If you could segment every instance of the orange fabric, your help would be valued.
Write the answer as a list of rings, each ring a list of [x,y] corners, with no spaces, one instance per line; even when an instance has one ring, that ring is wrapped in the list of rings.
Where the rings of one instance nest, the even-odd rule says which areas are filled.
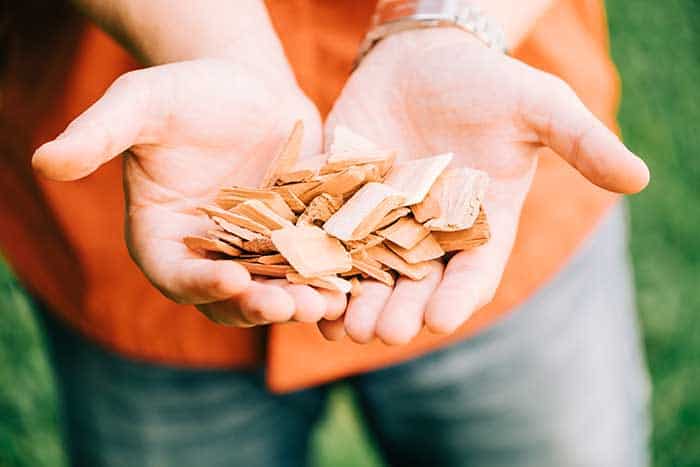
[[[228,329],[210,323],[191,307],[174,305],[153,289],[129,258],[122,238],[123,210],[119,162],[115,160],[87,179],[69,184],[35,180],[34,192],[0,199],[0,240],[3,250],[27,285],[71,324],[96,341],[126,356],[168,364],[208,367],[242,367],[262,364],[267,344],[268,383],[274,390],[287,391],[405,360],[481,330],[527,298],[561,268],[617,197],[592,186],[550,152],[544,154],[525,206],[515,248],[494,303],[481,310],[453,336],[443,337],[423,333],[412,345],[391,348],[377,342],[362,347],[349,342],[333,343],[324,342],[314,326],[298,324],[272,326],[266,340],[262,329]],[[302,87],[326,114],[349,74],[356,49],[368,25],[375,2],[370,0],[267,0],[271,15]],[[617,77],[607,52],[607,36],[601,0],[561,0],[540,20],[525,43],[514,53],[519,59],[565,78],[594,113],[613,128],[619,91]],[[87,28],[59,101],[52,106],[33,137],[35,146],[52,137],[99,96],[114,78],[136,65],[125,53],[96,28]],[[38,236],[20,213],[45,211],[43,199],[55,221],[54,235]],[[36,251],[44,255],[38,262]]]

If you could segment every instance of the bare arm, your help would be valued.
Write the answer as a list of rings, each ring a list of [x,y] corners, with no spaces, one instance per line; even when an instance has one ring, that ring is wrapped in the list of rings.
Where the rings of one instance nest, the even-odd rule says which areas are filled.
[[[475,0],[471,3],[478,6],[491,18],[498,22],[503,29],[506,35],[506,42],[509,49],[517,47],[532,29],[540,17],[555,3],[554,0],[530,0],[526,1],[518,0]]]
[[[78,8],[148,64],[159,64],[201,58],[234,58],[240,62],[259,63],[262,55],[271,65],[282,65],[288,69],[282,48],[271,24],[263,0],[200,0],[196,2],[175,2],[168,0],[73,0]]]

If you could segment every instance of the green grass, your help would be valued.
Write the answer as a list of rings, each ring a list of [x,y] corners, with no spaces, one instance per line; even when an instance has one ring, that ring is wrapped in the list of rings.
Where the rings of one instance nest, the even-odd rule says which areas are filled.
[[[655,467],[700,466],[700,392],[696,389],[700,376],[700,327],[696,316],[700,309],[700,135],[700,98],[698,90],[700,86],[700,2],[693,0],[608,0],[614,57],[623,75],[624,95],[620,118],[626,142],[646,158],[652,169],[653,181],[648,190],[631,199],[632,225],[632,250],[647,354],[655,389],[653,403],[654,430],[653,439]],[[57,467],[65,465],[56,427],[55,397],[43,345],[34,318],[31,303],[7,270],[0,265],[0,467]],[[329,410],[314,438],[313,465],[318,466],[377,466],[381,463],[369,440],[347,389],[341,388],[331,395]]]

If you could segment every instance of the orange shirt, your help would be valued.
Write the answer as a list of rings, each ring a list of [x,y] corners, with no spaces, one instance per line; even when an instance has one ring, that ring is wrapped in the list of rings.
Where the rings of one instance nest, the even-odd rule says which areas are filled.
[[[452,336],[434,336],[425,331],[409,346],[389,347],[377,342],[362,346],[348,341],[326,343],[312,324],[273,325],[269,330],[224,328],[208,321],[192,307],[177,305],[164,298],[150,285],[130,259],[122,237],[124,204],[121,186],[121,163],[114,160],[86,179],[71,183],[56,183],[26,174],[31,152],[27,147],[23,159],[7,164],[0,177],[14,193],[0,199],[0,245],[25,284],[63,318],[88,337],[124,355],[160,363],[205,367],[243,367],[267,364],[269,384],[273,390],[287,391],[399,362],[473,334],[513,309],[556,273],[616,199],[614,195],[594,187],[550,152],[543,155],[530,193],[525,204],[515,247],[495,300],[472,317]],[[268,0],[269,11],[302,87],[326,115],[348,76],[357,47],[368,26],[375,2],[370,0]],[[609,57],[603,6],[601,0],[560,0],[539,22],[514,55],[521,60],[564,78],[597,116],[614,129],[618,94],[618,78]],[[83,31],[77,53],[72,57],[62,91],[33,132],[33,148],[55,136],[67,123],[101,95],[115,77],[136,66],[132,59],[108,37],[92,26]]]

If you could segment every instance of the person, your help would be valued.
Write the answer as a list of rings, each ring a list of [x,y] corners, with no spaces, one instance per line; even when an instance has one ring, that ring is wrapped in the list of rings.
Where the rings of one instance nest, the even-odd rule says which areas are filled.
[[[486,0],[463,2],[484,9],[485,17],[502,25],[512,57],[487,46],[479,36],[455,27],[414,28],[384,36],[351,72],[356,53],[374,11],[427,2],[204,0],[197,3],[77,0],[78,8],[147,66],[138,70],[126,53],[95,28],[65,27],[77,34],[63,45],[64,68],[56,66],[53,98],[41,101],[39,123],[32,125],[32,142],[45,141],[31,159],[38,176],[6,177],[19,195],[2,201],[2,248],[23,280],[44,305],[65,415],[67,441],[73,465],[300,465],[305,462],[310,431],[317,420],[330,382],[344,379],[353,385],[380,449],[391,465],[638,466],[646,464],[646,380],[636,328],[625,236],[624,208],[614,193],[636,193],[649,182],[647,167],[614,136],[618,81],[608,55],[602,2]],[[297,118],[305,123],[304,156],[322,153],[335,126],[342,124],[386,147],[397,147],[402,159],[453,151],[457,164],[487,170],[492,180],[484,205],[493,232],[489,244],[435,265],[422,281],[399,280],[394,288],[365,280],[362,294],[348,301],[342,294],[252,277],[237,263],[205,259],[188,250],[179,239],[206,225],[195,209],[225,184],[255,185]],[[19,174],[28,163],[21,148],[7,167]],[[20,107],[10,91],[7,109]],[[117,233],[125,223],[126,247]]]

